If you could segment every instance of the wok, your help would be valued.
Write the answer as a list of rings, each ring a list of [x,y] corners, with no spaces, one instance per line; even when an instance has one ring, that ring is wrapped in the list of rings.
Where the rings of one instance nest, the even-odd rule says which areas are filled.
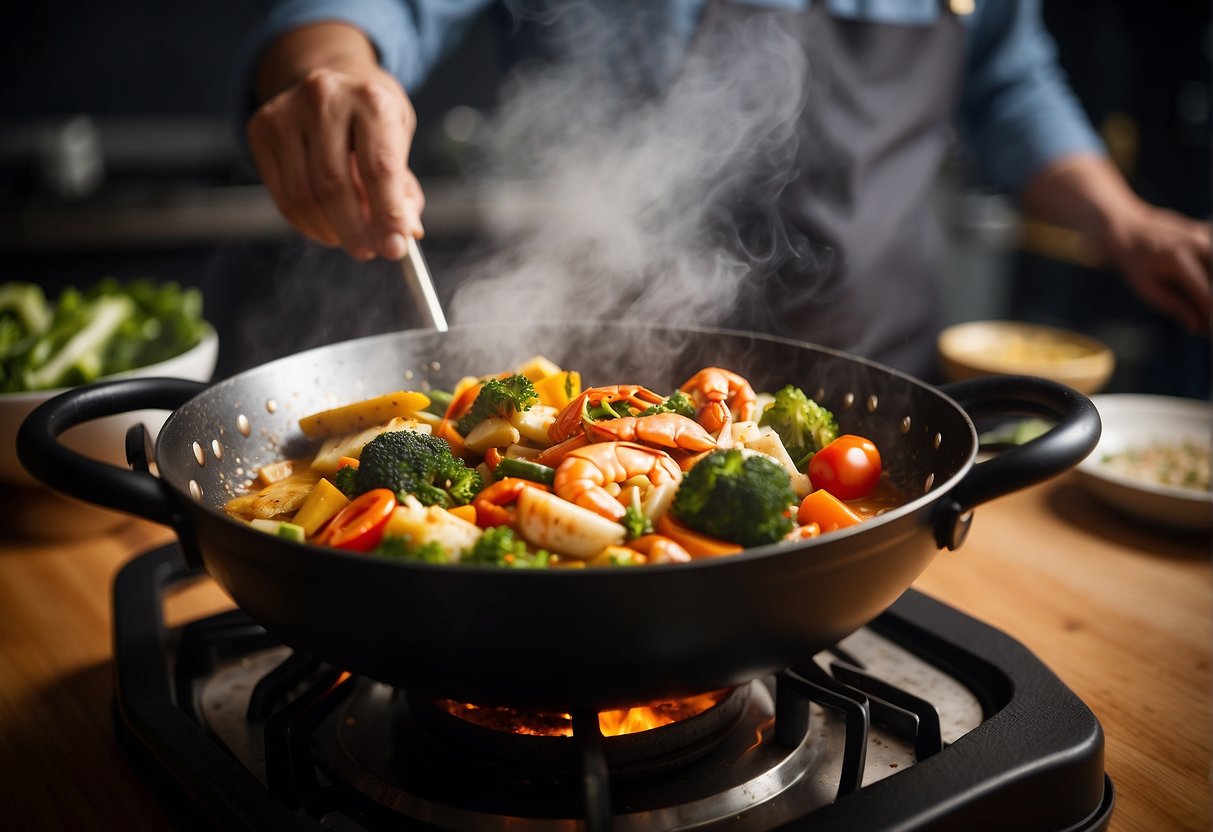
[[[588,322],[528,329],[483,327],[399,332],[326,346],[269,363],[210,386],[165,378],[120,381],[67,392],[37,408],[20,429],[19,452],[22,463],[44,483],[82,499],[173,526],[191,563],[202,566],[251,616],[285,644],[344,669],[414,691],[478,703],[561,708],[616,707],[732,686],[803,660],[874,619],[912,583],[940,549],[960,546],[976,505],[1070,469],[1093,450],[1101,426],[1091,401],[1068,387],[1033,377],[990,377],[938,388],[869,361],[813,345],[741,332]],[[835,413],[843,430],[872,438],[881,451],[887,473],[907,497],[906,504],[867,523],[812,540],[763,546],[729,557],[673,565],[575,570],[507,570],[401,562],[298,544],[263,534],[227,517],[221,508],[265,462],[308,451],[296,420],[310,412],[400,388],[451,387],[459,376],[505,369],[537,353],[580,371],[587,386],[631,381],[667,391],[705,365],[721,365],[745,374],[759,391],[795,382]],[[157,474],[113,467],[77,455],[57,442],[57,435],[80,421],[140,408],[172,409],[155,445]],[[1043,437],[977,464],[976,418],[1022,414],[1050,417],[1058,424]]]

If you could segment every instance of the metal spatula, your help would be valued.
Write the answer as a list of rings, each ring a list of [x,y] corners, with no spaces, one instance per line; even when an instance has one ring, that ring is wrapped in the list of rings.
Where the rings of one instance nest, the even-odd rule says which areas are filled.
[[[440,332],[448,331],[448,325],[427,265],[417,240],[410,235],[407,239],[407,253],[401,264],[406,283],[421,314],[423,319],[428,326]]]

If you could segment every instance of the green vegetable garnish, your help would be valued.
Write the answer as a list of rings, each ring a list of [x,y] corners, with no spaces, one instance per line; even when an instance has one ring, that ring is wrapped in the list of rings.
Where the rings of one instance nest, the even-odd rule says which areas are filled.
[[[671,508],[672,515],[694,530],[716,538],[750,547],[779,541],[791,531],[793,524],[790,510],[796,500],[787,470],[772,459],[760,454],[746,454],[738,449],[712,451],[692,467],[683,478]]]
[[[555,469],[529,460],[506,457],[501,459],[493,473],[496,479],[502,479],[508,477],[520,478],[548,485],[553,484],[555,477]]]
[[[479,423],[492,416],[508,417],[511,412],[519,412],[527,410],[538,401],[538,395],[531,380],[522,375],[514,375],[501,379],[491,379],[485,382],[469,410],[459,421],[457,427],[459,433],[465,436]]]
[[[426,391],[426,395],[430,398],[430,403],[425,409],[425,411],[437,416],[441,417],[445,416],[446,411],[453,398],[452,394],[448,391],[436,389]]]
[[[389,535],[384,537],[373,551],[373,554],[385,557],[429,563],[445,564],[450,562],[450,558],[444,547],[436,541],[430,541],[424,544],[414,545],[411,535]]]
[[[123,284],[109,277],[87,291],[66,288],[51,307],[39,285],[15,281],[0,285],[0,392],[56,388],[87,383],[104,376],[164,361],[196,346],[205,331],[200,290],[172,282],[158,283],[145,278]]]
[[[839,430],[837,422],[831,412],[807,396],[800,388],[789,385],[775,393],[774,401],[762,413],[759,420],[759,426],[770,426],[779,436],[790,457],[798,469],[803,471],[812,455],[837,438]]]
[[[507,568],[544,568],[549,566],[551,555],[543,549],[533,553],[528,550],[524,541],[520,540],[509,526],[497,526],[485,530],[470,550],[464,553],[461,563],[490,565]]]
[[[646,416],[664,413],[674,413],[695,419],[695,407],[693,402],[687,394],[679,390],[671,394],[664,403],[652,405],[637,415]]]
[[[395,492],[400,500],[411,494],[424,505],[438,505],[444,507],[469,504],[482,487],[482,481],[479,473],[453,454],[449,444],[439,437],[405,430],[384,432],[368,442],[362,451],[358,468],[348,466],[338,470],[334,477],[334,484],[351,498],[377,488],[386,488]]]
[[[636,506],[630,505],[625,508],[624,516],[619,520],[626,530],[626,539],[631,540],[653,532],[654,528],[651,520]]]

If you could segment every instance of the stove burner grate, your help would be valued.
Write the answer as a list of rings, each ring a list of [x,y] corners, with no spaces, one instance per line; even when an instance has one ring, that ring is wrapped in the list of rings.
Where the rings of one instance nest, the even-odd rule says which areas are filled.
[[[650,776],[629,777],[608,763],[611,738],[600,735],[596,713],[573,713],[573,737],[563,738],[577,766],[556,772],[522,772],[466,756],[417,727],[405,693],[291,652],[237,609],[169,630],[164,627],[162,597],[169,587],[199,575],[184,568],[179,549],[170,545],[132,560],[115,581],[116,728],[135,761],[143,760],[168,803],[189,806],[190,826],[262,829],[512,829],[641,831],[687,829],[917,830],[928,829],[1104,830],[1110,818],[1114,789],[1103,771],[1103,737],[1096,718],[1052,673],[1016,641],[912,590],[869,626],[806,663],[743,687],[741,712],[684,762]]]

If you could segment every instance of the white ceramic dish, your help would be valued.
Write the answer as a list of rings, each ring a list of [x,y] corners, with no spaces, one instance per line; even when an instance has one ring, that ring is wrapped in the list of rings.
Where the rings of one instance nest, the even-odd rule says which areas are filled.
[[[0,533],[14,533],[25,537],[47,539],[67,539],[103,533],[130,520],[130,516],[70,498],[44,487],[21,466],[16,453],[16,434],[22,422],[39,404],[60,393],[62,389],[0,394],[0,497],[9,510],[0,516]],[[100,419],[69,429],[61,440],[85,455],[116,465],[125,466],[125,434],[132,425],[142,421],[154,439],[168,415],[168,411],[144,410]],[[102,380],[136,377],[169,377],[208,382],[213,374],[218,354],[218,336],[210,325],[198,345],[186,352],[160,363],[109,376]]]
[[[1128,394],[1111,394],[1092,397],[1103,422],[1101,438],[1097,447],[1077,468],[1077,477],[1096,496],[1110,505],[1150,524],[1192,532],[1206,532],[1213,528],[1213,494],[1131,477],[1110,468],[1105,460],[1110,455],[1163,442],[1173,444],[1188,440],[1209,448],[1213,409],[1208,402],[1174,397]]]
[[[168,415],[167,411],[145,410],[101,419],[70,429],[62,438],[65,444],[91,457],[125,467],[125,435],[130,426],[143,421],[154,438]],[[38,405],[64,391],[58,389],[0,394],[0,441],[3,452],[0,456],[0,485],[21,487],[40,487],[39,483],[20,465],[16,450],[16,434],[21,423]],[[184,353],[162,362],[106,377],[100,381],[134,377],[170,377],[198,381],[210,381],[215,368],[218,354],[218,336],[210,325],[198,345]]]

